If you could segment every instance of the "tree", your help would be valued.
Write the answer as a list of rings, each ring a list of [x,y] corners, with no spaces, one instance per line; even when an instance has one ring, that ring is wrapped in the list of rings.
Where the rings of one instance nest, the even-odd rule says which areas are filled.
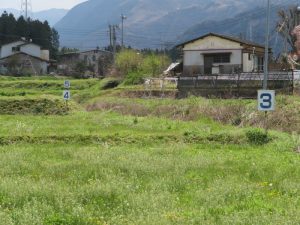
[[[130,72],[135,72],[140,70],[141,69],[141,65],[143,60],[143,56],[138,52],[134,50],[128,50],[126,49],[117,54],[116,61],[117,68],[119,69],[122,74],[126,75]]]
[[[79,52],[79,49],[75,48],[62,47],[59,54],[63,54],[70,53]]]
[[[53,59],[57,59],[59,52],[59,44],[60,46],[59,39],[59,35],[57,31],[53,28],[52,27],[51,34],[51,47],[50,51],[51,55],[50,55]]]
[[[295,44],[296,40],[296,36],[293,33],[294,28],[299,25],[300,19],[299,13],[297,7],[295,6],[287,10],[281,10],[277,13],[280,19],[278,23],[277,24],[277,28],[279,33],[283,38],[286,44],[286,50],[290,49],[294,52],[296,51],[296,47]]]

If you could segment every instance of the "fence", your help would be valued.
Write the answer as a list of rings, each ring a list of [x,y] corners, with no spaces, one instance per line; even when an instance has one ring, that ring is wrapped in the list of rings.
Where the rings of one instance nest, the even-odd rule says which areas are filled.
[[[215,97],[230,98],[234,97],[249,98],[255,98],[257,95],[257,90],[261,89],[264,77],[263,73],[242,73],[238,74],[233,74],[211,75],[204,75],[193,77],[179,77],[178,82],[179,97],[186,97],[190,95],[209,97]],[[277,91],[277,93],[289,94],[293,94],[294,84],[294,72],[270,72],[268,79],[268,88]]]

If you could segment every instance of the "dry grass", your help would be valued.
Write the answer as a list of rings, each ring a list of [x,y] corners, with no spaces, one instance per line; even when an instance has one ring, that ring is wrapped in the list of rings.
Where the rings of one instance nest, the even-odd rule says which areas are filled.
[[[194,121],[204,117],[212,119],[223,124],[228,124],[236,126],[253,126],[262,128],[266,126],[271,129],[292,133],[295,132],[300,134],[300,103],[297,97],[279,96],[277,102],[277,106],[276,111],[268,114],[267,120],[265,120],[265,114],[257,111],[255,101],[244,103],[239,100],[228,102],[221,100],[208,100],[197,103],[183,100],[171,100],[167,102],[162,101],[159,103],[151,104],[151,100],[135,101],[133,98],[131,101],[119,100],[118,101],[103,99],[87,106],[87,110],[90,111],[99,110],[104,111],[111,110],[125,115],[142,116],[140,117],[151,116],[160,117],[188,121]]]

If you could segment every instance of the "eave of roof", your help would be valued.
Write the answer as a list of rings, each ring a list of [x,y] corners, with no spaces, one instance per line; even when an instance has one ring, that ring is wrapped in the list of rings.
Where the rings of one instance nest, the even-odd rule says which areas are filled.
[[[46,62],[49,62],[49,60],[46,60],[42,58],[30,55],[26,53],[22,52],[17,52],[19,53],[16,53],[12,55],[6,57],[0,58],[0,60],[6,59],[17,55],[26,55],[33,58]]]
[[[266,47],[262,45],[251,41],[243,40],[238,38],[225,35],[218,34],[214,33],[209,33],[207,34],[194,39],[184,42],[180,44],[176,45],[177,48],[196,41],[202,39],[203,39],[209,36],[213,36],[229,40],[235,42],[239,42],[237,43],[253,46],[263,48],[265,48]]]

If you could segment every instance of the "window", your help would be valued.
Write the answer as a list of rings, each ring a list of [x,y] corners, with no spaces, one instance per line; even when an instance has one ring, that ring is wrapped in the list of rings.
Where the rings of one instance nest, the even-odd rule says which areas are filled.
[[[19,52],[20,51],[20,47],[18,46],[16,47],[12,47],[12,51],[15,52]]]
[[[258,57],[258,69],[259,71],[263,71],[264,69],[264,57]]]
[[[230,63],[230,53],[222,53],[220,54],[215,54],[211,55],[213,58],[213,63]]]

